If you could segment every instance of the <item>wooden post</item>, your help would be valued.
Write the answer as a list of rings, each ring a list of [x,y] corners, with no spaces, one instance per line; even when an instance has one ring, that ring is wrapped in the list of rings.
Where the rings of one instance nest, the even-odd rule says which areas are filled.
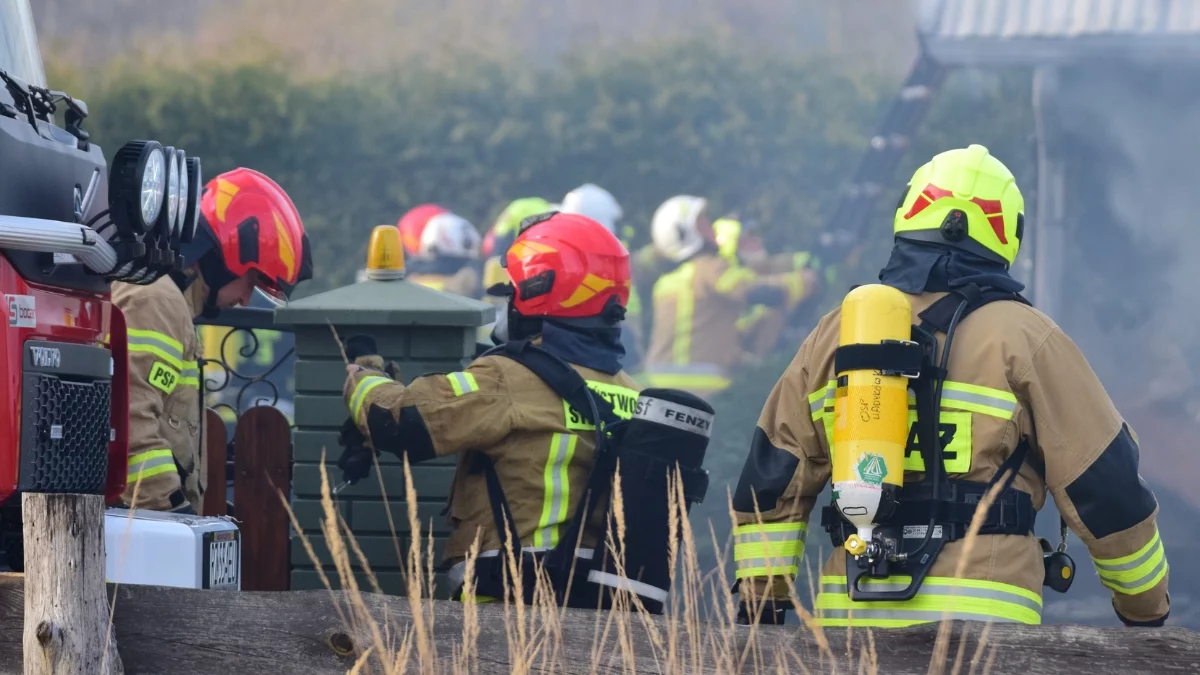
[[[22,498],[25,581],[23,646],[24,675],[112,675],[124,673],[111,632],[105,582],[104,499],[102,495],[25,493]]]
[[[254,406],[239,417],[234,440],[235,474],[235,506],[242,538],[242,591],[288,591],[290,570],[289,547],[290,518],[276,491],[290,494],[292,449],[290,426],[285,416],[275,408],[267,406]]]
[[[206,489],[203,499],[202,516],[227,516],[227,472],[228,448],[227,428],[224,421],[216,411],[207,407],[205,416],[206,472]]]

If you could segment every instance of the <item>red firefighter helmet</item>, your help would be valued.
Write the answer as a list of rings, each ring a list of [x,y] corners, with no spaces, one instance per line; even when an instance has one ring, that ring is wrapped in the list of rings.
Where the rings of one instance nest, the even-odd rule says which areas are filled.
[[[200,205],[202,215],[224,268],[217,273],[202,266],[207,284],[216,289],[254,270],[261,273],[256,285],[266,293],[285,300],[296,284],[312,277],[311,249],[299,214],[285,191],[271,179],[263,174],[248,168],[238,168],[217,176],[207,184]]]
[[[588,217],[576,214],[553,213],[535,216],[522,223],[522,229],[505,256],[503,263],[514,288],[513,307],[524,316],[579,318],[601,315],[613,297],[622,308],[627,304],[631,287],[631,278],[628,252],[618,239],[602,225]]]
[[[433,217],[448,212],[445,208],[437,204],[427,203],[412,208],[401,217],[397,224],[400,231],[403,248],[407,255],[417,255],[420,249],[420,243],[425,227]]]

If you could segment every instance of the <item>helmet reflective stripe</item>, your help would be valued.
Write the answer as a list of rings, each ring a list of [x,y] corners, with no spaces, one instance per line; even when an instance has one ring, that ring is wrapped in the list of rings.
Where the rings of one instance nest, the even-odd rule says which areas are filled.
[[[1024,218],[1024,201],[1012,172],[983,146],[973,145],[967,148],[951,150],[938,155],[916,171],[895,213],[894,233],[898,237],[955,246],[1011,266],[1019,250]],[[965,216],[965,224],[956,218],[955,211]]]
[[[586,216],[598,222],[611,232],[616,233],[616,223],[623,217],[623,211],[614,196],[602,187],[589,183],[578,187],[570,192],[564,197],[560,210],[565,213],[573,213]]]
[[[448,256],[474,259],[479,256],[480,236],[473,226],[463,218],[455,214],[446,212],[433,216],[425,226],[421,236],[418,254],[425,257]]]
[[[706,200],[697,196],[682,195],[669,198],[656,210],[652,222],[652,239],[656,250],[667,259],[677,262],[684,260],[693,255],[703,247],[704,241],[697,226],[700,217],[707,205]]]

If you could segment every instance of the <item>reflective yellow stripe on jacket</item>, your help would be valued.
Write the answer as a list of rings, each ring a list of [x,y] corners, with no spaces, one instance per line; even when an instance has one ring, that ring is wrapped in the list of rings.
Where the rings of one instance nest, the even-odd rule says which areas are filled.
[[[146,478],[176,470],[176,466],[173,453],[170,449],[156,449],[135,454],[129,457],[128,464],[127,483],[133,485],[138,481]]]
[[[655,297],[673,296],[675,303],[673,361],[676,365],[686,365],[690,363],[691,342],[694,312],[694,281],[696,269],[694,263],[689,262],[681,265],[674,271],[662,276],[655,284],[653,291]]]
[[[128,348],[131,353],[148,353],[162,359],[177,370],[182,370],[184,366],[184,360],[183,345],[177,340],[168,335],[155,331],[127,328]],[[196,362],[189,362],[193,368]]]
[[[1118,593],[1133,595],[1144,592],[1154,587],[1167,573],[1169,568],[1160,536],[1156,529],[1153,537],[1147,544],[1133,554],[1116,559],[1094,559],[1100,581],[1106,586]]]
[[[361,423],[361,411],[367,395],[373,389],[387,382],[393,382],[390,378],[382,376],[367,376],[360,380],[357,384],[352,394],[351,399],[350,411],[352,415],[352,419],[357,423]]]
[[[543,509],[533,539],[533,546],[555,547],[559,540],[559,526],[566,522],[569,514],[570,484],[567,470],[575,451],[578,437],[571,433],[557,433],[552,436],[549,456],[544,469],[544,488]]]
[[[847,596],[847,578],[843,576],[821,576],[821,589],[815,604],[816,621],[822,626],[843,627],[902,627],[946,619],[1041,624],[1042,601],[1037,593],[1014,585],[988,581],[927,576],[915,598],[906,601],[854,602]],[[866,590],[892,591],[905,589],[911,581],[910,577],[894,576],[887,579],[863,579],[859,584]]]
[[[955,429],[950,441],[944,449],[946,456],[946,470],[950,473],[966,473],[970,469],[973,450],[971,443],[972,437],[972,413],[986,415],[1005,420],[1012,420],[1017,406],[1017,399],[1011,392],[982,386],[946,380],[943,385],[939,423]],[[836,381],[830,380],[826,385],[808,396],[812,421],[823,423],[828,441],[833,439],[834,407],[836,395]],[[914,452],[905,456],[905,471],[924,471],[923,459],[919,453]],[[910,427],[916,420],[916,406],[915,395],[910,390],[908,397]]]
[[[734,528],[734,555],[736,570],[736,578],[769,577],[797,577],[804,549],[806,533],[806,524],[801,522],[784,523],[747,524]]]
[[[533,537],[533,548],[551,548],[557,545],[561,536],[560,529],[567,521],[570,515],[570,484],[568,469],[575,453],[578,437],[575,433],[557,433],[552,436],[547,461],[543,470],[543,506],[538,525]],[[627,420],[632,418],[639,394],[635,390],[609,383],[585,380],[595,399],[601,399],[611,405],[616,416]],[[574,431],[594,431],[595,426],[585,420],[583,416],[564,400],[564,423],[567,429]]]

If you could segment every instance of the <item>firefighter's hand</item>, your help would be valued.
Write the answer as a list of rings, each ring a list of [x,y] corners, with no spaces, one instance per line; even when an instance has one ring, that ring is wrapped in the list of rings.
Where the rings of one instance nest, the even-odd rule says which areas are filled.
[[[181,488],[173,491],[168,497],[168,501],[170,505],[168,511],[175,514],[196,516],[197,514],[194,508],[187,498]]]
[[[343,450],[337,464],[343,473],[343,480],[352,485],[368,476],[374,463],[375,451],[369,447],[366,437],[360,432],[353,420],[347,419],[341,428],[338,441]]]
[[[362,357],[374,355],[378,355],[378,349],[374,336],[359,334],[348,337],[343,344],[347,359],[353,363]]]

